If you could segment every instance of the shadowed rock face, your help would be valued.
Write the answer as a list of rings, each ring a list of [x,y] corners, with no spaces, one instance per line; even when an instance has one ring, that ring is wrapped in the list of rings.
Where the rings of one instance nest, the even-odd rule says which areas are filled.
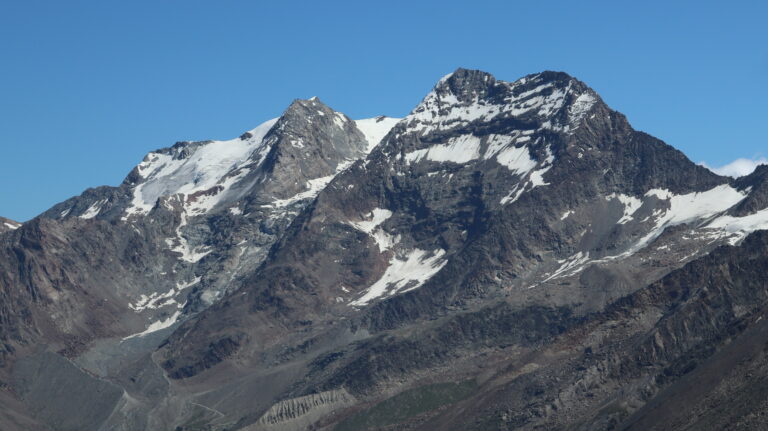
[[[315,99],[294,101],[281,117],[229,141],[184,142],[150,153],[119,186],[91,189],[15,229],[0,233],[0,282],[4,377],[20,401],[11,408],[20,419],[1,419],[18,429],[23,421],[106,429],[411,429],[694,429],[702,424],[761,423],[751,412],[765,403],[759,380],[745,376],[764,376],[762,350],[754,348],[763,335],[766,234],[754,231],[768,228],[765,168],[738,180],[717,176],[654,137],[633,130],[623,115],[610,109],[591,88],[562,72],[544,72],[507,83],[481,71],[460,69],[441,80],[406,118],[353,121]],[[69,385],[108,395],[76,397],[90,419],[69,415],[52,381],[35,379],[34,369],[66,377]],[[718,414],[706,410],[713,400],[735,408]],[[735,409],[737,401],[755,409]]]

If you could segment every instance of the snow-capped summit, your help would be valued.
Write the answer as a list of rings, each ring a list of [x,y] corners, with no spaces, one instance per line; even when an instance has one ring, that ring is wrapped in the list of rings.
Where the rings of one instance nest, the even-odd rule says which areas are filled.
[[[410,129],[423,135],[435,131],[444,131],[468,126],[477,121],[505,120],[514,119],[532,128],[542,127],[567,133],[577,127],[584,116],[600,99],[595,92],[579,81],[563,72],[544,72],[527,76],[514,82],[498,81],[490,74],[475,70],[459,69],[440,80],[433,89],[405,119]]]
[[[78,217],[84,219],[117,217],[124,221],[147,215],[161,199],[178,195],[184,209],[192,216],[206,214],[227,208],[237,201],[246,198],[268,205],[273,201],[302,196],[299,200],[314,195],[320,184],[325,185],[337,173],[352,162],[366,156],[400,119],[381,117],[353,121],[345,115],[330,108],[316,97],[307,100],[295,99],[279,118],[271,119],[233,139],[177,143],[173,146],[150,152],[129,174],[119,188],[103,187],[86,191],[83,195],[58,205],[48,211],[47,215],[55,218]]]
[[[220,201],[223,192],[263,161],[270,149],[263,139],[279,119],[271,119],[238,138],[222,141],[186,142],[148,154],[131,175],[133,194],[131,206],[126,209],[126,216],[145,214],[150,211],[160,197],[183,193],[188,198],[206,195],[212,197],[205,200],[204,205],[195,205],[195,209],[200,210],[210,209]]]

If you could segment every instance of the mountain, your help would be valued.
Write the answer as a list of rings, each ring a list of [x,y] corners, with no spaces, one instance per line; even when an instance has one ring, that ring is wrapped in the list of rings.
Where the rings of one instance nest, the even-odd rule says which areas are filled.
[[[624,116],[608,107],[593,89],[563,72],[543,72],[505,83],[482,71],[460,69],[440,80],[407,117],[352,120],[315,99],[294,101],[282,115],[230,141],[183,142],[148,154],[120,186],[90,189],[0,237],[3,339],[4,429],[67,429],[290,430],[313,429],[698,429],[707,424],[721,430],[735,423],[754,430],[766,422],[756,413],[765,403],[764,321],[768,216],[768,166],[738,180],[714,174],[656,138],[634,130]]]
[[[45,280],[29,282],[39,289],[43,286],[56,290],[56,301],[72,300],[72,315],[52,327],[72,326],[68,320],[92,317],[90,300],[109,303],[110,322],[83,323],[77,331],[63,331],[79,339],[67,343],[66,349],[77,349],[95,336],[126,336],[164,328],[174,323],[178,318],[208,305],[225,292],[230,280],[255,268],[298,211],[335,175],[351,162],[366,155],[371,145],[368,140],[380,138],[382,125],[392,124],[394,120],[385,118],[360,121],[365,134],[347,117],[330,109],[317,99],[294,101],[279,119],[271,120],[233,140],[225,141],[183,142],[148,154],[119,187],[98,187],[55,206],[30,223],[30,229],[21,232],[20,241],[34,242],[37,256],[20,259],[19,265],[29,260],[44,267]],[[84,300],[76,293],[79,289],[90,298]],[[92,334],[94,328],[107,333]],[[313,142],[306,148],[302,142]]]

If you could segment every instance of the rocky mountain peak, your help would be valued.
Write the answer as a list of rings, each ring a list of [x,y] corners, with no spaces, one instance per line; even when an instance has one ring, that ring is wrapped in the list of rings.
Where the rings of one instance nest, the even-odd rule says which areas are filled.
[[[297,99],[293,101],[281,116],[276,125],[274,132],[267,136],[267,142],[273,137],[278,136],[280,141],[295,149],[302,150],[305,155],[309,147],[320,147],[331,144],[344,157],[355,158],[359,157],[365,152],[367,145],[365,138],[356,127],[354,122],[345,115],[330,108],[316,97],[307,100]],[[344,139],[348,135],[352,135],[354,139]],[[317,136],[324,139],[316,140]]]
[[[200,215],[222,207],[247,195],[255,193],[266,195],[265,199],[289,197],[306,190],[305,182],[332,174],[343,164],[365,156],[369,145],[365,137],[348,117],[332,109],[315,97],[307,100],[295,99],[279,118],[268,121],[234,139],[222,141],[181,142],[171,147],[149,153],[145,158],[129,175],[124,184],[132,190],[133,198],[127,209],[127,216],[148,213],[160,197],[181,193],[186,196],[192,214]]]
[[[308,99],[294,99],[291,103],[281,115],[281,120],[289,120],[296,117],[304,118],[308,117],[321,116],[335,112],[334,110],[329,107],[321,100],[316,95]]]
[[[494,87],[496,83],[496,79],[491,74],[478,70],[474,70],[460,68],[439,80],[435,86],[434,91],[442,95],[452,95],[462,102],[470,102],[478,98],[485,98]]]
[[[513,82],[498,81],[488,73],[476,70],[459,69],[440,80],[433,89],[411,113],[406,119],[408,130],[424,136],[439,130],[446,131],[459,128],[466,128],[475,123],[486,123],[494,121],[511,121],[531,129],[548,129],[556,132],[571,133],[594,107],[603,104],[598,95],[587,86],[566,73],[547,71],[527,76]]]

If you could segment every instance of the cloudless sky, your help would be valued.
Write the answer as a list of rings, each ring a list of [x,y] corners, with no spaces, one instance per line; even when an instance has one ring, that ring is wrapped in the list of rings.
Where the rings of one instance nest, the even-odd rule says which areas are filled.
[[[566,71],[594,88],[610,106],[626,114],[634,127],[652,134],[685,152],[692,160],[718,166],[740,157],[767,156],[768,87],[768,2],[650,1],[364,1],[92,0],[0,0],[0,215],[23,221],[91,186],[117,185],[146,152],[183,140],[230,139],[281,113],[293,99],[317,96],[333,108],[354,118],[406,115],[442,76],[459,67],[482,69],[505,81],[547,69]]]

